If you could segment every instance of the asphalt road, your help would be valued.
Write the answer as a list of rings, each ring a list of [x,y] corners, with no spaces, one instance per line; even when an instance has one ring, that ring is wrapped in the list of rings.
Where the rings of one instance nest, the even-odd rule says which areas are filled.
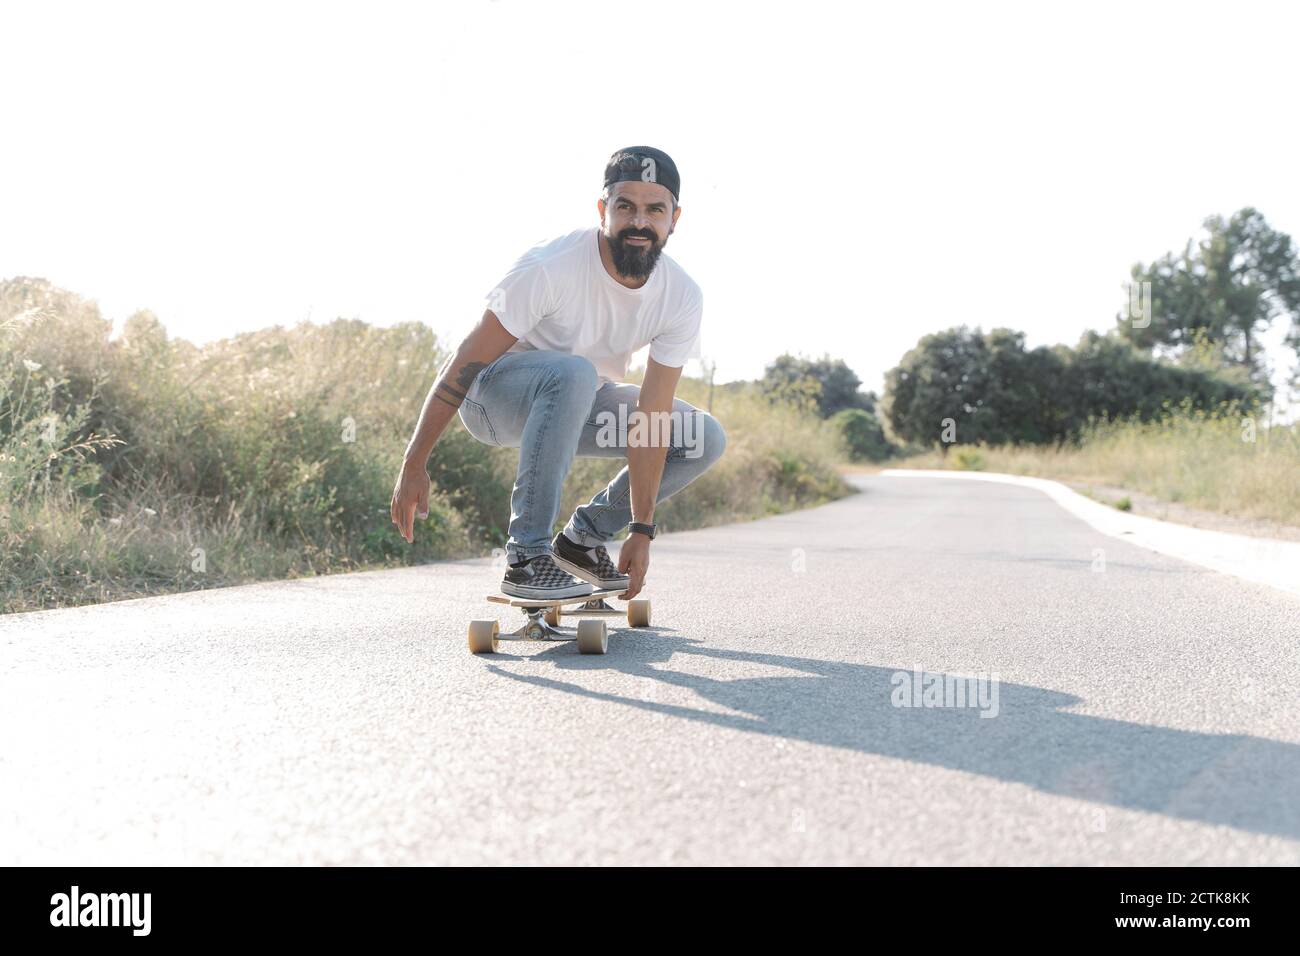
[[[500,579],[486,560],[234,588],[0,618],[0,864],[1279,864],[1300,865],[1300,600],[1101,536],[1033,489],[975,482],[859,477],[862,493],[827,506],[765,520],[661,537],[651,555],[652,629],[614,633],[607,656],[580,656],[572,643],[509,643],[494,657],[471,656],[464,633],[470,618],[523,616],[482,600]],[[965,707],[933,696],[937,675],[975,675]]]

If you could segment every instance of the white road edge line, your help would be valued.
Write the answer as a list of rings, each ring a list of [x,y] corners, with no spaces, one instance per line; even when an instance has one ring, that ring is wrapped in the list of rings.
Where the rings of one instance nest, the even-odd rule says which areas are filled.
[[[1300,543],[1267,538],[1259,538],[1201,529],[1121,512],[1078,493],[1059,482],[1047,479],[998,473],[915,469],[884,469],[880,473],[882,477],[966,479],[1019,485],[1040,490],[1069,512],[1104,534],[1119,537],[1138,546],[1289,593],[1300,597]]]

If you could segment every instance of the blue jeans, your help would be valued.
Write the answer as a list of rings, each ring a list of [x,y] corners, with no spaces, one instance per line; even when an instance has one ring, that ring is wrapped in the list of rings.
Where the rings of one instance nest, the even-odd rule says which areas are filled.
[[[639,385],[601,382],[591,362],[580,356],[548,350],[506,352],[477,375],[459,411],[461,421],[475,439],[491,445],[520,448],[519,466],[512,493],[507,556],[511,563],[549,552],[564,480],[575,456],[626,458],[628,432],[636,437]],[[662,501],[684,488],[719,459],[725,446],[725,431],[714,417],[677,398],[671,415],[645,431],[656,435],[661,446],[672,434],[656,499]],[[630,523],[631,512],[629,469],[625,466],[604,490],[576,510],[564,529],[565,536],[586,548],[609,542]]]

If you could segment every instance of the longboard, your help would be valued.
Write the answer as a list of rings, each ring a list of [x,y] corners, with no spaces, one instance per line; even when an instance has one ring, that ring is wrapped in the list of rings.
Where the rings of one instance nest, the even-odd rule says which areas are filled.
[[[470,621],[468,632],[469,649],[473,654],[496,653],[501,640],[576,640],[580,654],[605,654],[608,647],[608,631],[604,620],[579,620],[574,631],[561,627],[561,615],[566,613],[570,615],[622,613],[605,603],[604,598],[623,593],[626,588],[598,591],[571,598],[544,600],[499,594],[487,595],[488,602],[522,608],[529,620],[516,631],[502,635],[496,619]],[[648,627],[650,622],[650,600],[635,599],[628,602],[626,613],[629,627]],[[565,607],[576,608],[566,612]]]

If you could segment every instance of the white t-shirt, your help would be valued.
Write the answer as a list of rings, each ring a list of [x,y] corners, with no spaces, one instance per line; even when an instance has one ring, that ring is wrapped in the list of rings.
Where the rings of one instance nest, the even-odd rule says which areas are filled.
[[[702,313],[702,290],[675,261],[662,252],[647,282],[640,289],[630,289],[616,282],[601,262],[599,247],[600,226],[592,226],[533,247],[521,257],[487,297],[487,305],[507,331],[519,339],[509,350],[547,349],[584,356],[590,360],[603,381],[622,382],[632,354],[649,343],[651,359],[668,366],[681,368],[689,358],[699,356],[699,335]]]

